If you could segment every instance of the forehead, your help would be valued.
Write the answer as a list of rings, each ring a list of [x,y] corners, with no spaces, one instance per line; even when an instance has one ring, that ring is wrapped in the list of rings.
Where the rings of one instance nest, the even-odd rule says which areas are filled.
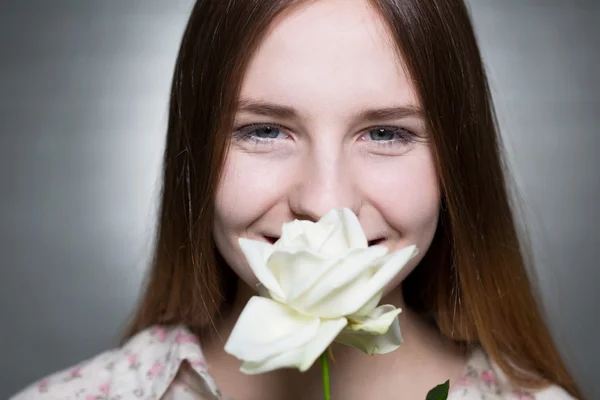
[[[242,84],[241,97],[276,102],[294,107],[302,113],[311,115],[328,113],[338,116],[358,108],[410,104],[417,105],[414,91],[393,40],[383,20],[366,0],[320,0],[309,2],[289,11],[275,20],[252,58]]]

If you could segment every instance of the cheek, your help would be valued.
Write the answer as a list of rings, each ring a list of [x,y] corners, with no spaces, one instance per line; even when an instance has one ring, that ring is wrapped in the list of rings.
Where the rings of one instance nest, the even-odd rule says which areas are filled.
[[[274,168],[272,160],[261,161],[257,158],[233,149],[228,156],[224,165],[222,177],[218,187],[215,199],[215,210],[218,223],[231,234],[241,234],[257,219],[261,217],[280,194],[281,186],[275,172],[281,168]]]
[[[252,283],[253,276],[237,243],[237,238],[243,235],[255,212],[253,208],[255,194],[246,183],[250,180],[246,173],[251,172],[240,168],[238,159],[235,155],[229,154],[225,162],[221,179],[218,186],[215,198],[215,211],[213,225],[213,235],[216,246],[219,252],[238,277],[250,284]]]
[[[215,211],[213,223],[213,236],[218,250],[228,264],[238,276],[250,285],[254,285],[257,281],[249,267],[238,243],[238,237],[247,237],[254,222],[261,218],[280,197],[281,182],[274,172],[272,162],[259,162],[250,155],[235,151],[231,151],[226,160],[223,169],[222,177],[215,196]]]
[[[258,191],[252,189],[250,182],[256,183],[259,182],[253,174],[253,169],[244,168],[243,162],[235,155],[230,154],[225,162],[221,179],[218,186],[215,201],[215,209],[219,222],[223,225],[226,230],[237,229],[244,226],[252,217],[259,205]]]
[[[413,244],[422,245],[421,241],[433,236],[437,223],[439,212],[440,195],[436,175],[420,171],[412,175],[400,177],[392,184],[394,189],[388,189],[380,201],[382,205],[381,209],[384,217],[394,230],[402,237],[417,241]]]
[[[439,216],[440,198],[440,190],[434,164],[429,150],[423,148],[414,154],[394,160],[395,165],[382,169],[368,177],[362,177],[361,182],[368,182],[365,192],[369,194],[369,202],[375,206],[385,222],[394,233],[394,239],[390,242],[391,251],[415,244],[420,252],[407,264],[396,278],[388,286],[388,290],[397,286],[415,267],[421,260],[427,251],[432,241],[436,231]]]
[[[436,172],[432,157],[427,147],[423,146],[415,149],[414,153],[390,161],[389,165],[369,169],[369,175],[361,177],[360,181],[365,183],[364,192],[368,194],[370,202],[376,207],[390,227],[396,231],[403,238],[417,239],[424,235],[432,235],[436,225],[439,211],[440,191]]]

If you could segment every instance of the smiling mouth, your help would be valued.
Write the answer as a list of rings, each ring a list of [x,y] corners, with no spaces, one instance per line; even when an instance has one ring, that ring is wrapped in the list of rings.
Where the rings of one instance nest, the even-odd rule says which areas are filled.
[[[377,245],[381,243],[386,239],[382,238],[376,238],[378,239],[369,240],[368,242],[368,246],[369,246]]]
[[[377,245],[381,243],[386,239],[384,238],[376,238],[378,239],[369,240],[368,242],[368,246],[372,246]],[[268,243],[270,243],[272,246],[279,238],[280,237],[270,236],[264,235],[264,237]]]
[[[269,243],[273,245],[279,238],[277,237],[271,236],[267,236],[265,235],[264,237]]]

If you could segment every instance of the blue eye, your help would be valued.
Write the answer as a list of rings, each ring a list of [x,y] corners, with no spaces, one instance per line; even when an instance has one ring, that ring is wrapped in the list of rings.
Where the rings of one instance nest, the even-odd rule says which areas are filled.
[[[415,142],[415,135],[411,132],[403,128],[399,127],[378,127],[369,130],[363,137],[368,137],[367,140],[377,142],[377,145],[396,145],[409,144]]]
[[[376,128],[378,129],[373,129],[369,131],[369,135],[372,140],[380,141],[381,140],[387,141],[392,140],[395,138],[395,131],[391,130],[392,129],[380,128]]]
[[[389,127],[378,127],[369,129],[361,138],[366,141],[371,142],[378,146],[404,146],[415,142],[416,138],[415,134],[404,128],[395,126]],[[282,127],[274,124],[250,124],[235,130],[233,137],[239,141],[249,141],[258,144],[272,144],[279,139],[285,139],[287,135]]]
[[[256,142],[267,142],[278,139],[283,135],[282,128],[276,125],[256,124],[252,124],[240,128],[235,131],[234,137],[239,140],[250,140]]]

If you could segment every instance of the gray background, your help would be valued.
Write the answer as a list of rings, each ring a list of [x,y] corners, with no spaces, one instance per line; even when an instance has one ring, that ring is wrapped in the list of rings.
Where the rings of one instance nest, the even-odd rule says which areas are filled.
[[[82,360],[113,346],[137,295],[150,252],[159,173],[167,115],[167,94],[179,42],[192,0],[19,0],[0,3],[0,248],[2,271],[0,282],[0,398],[4,398],[33,380]],[[600,399],[600,388],[593,381],[600,366],[598,289],[600,245],[598,238],[600,192],[599,131],[599,53],[598,49],[600,6],[598,1],[508,0],[471,0],[472,11],[491,78],[504,137],[524,203],[523,214],[532,236],[541,287],[553,330],[570,366],[591,398]]]

